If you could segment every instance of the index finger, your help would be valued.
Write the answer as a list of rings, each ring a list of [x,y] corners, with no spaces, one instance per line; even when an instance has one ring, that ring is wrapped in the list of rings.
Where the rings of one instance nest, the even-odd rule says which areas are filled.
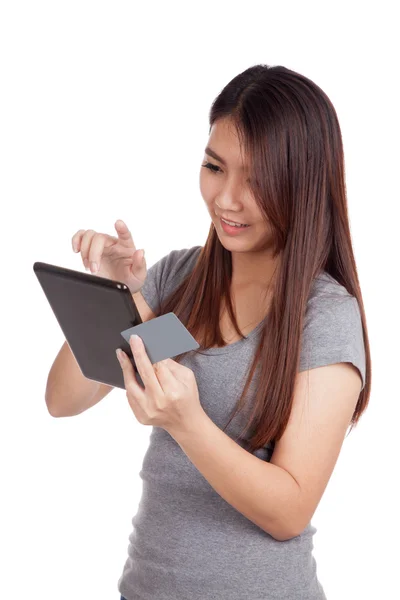
[[[136,250],[136,248],[130,231],[127,226],[123,221],[119,219],[115,223],[115,228],[117,232],[119,240],[121,241],[124,246],[132,248]]]

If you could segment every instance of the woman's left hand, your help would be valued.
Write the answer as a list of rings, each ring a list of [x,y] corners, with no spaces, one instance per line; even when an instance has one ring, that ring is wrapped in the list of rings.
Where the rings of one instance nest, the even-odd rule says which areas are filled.
[[[136,366],[145,387],[144,390],[137,380],[133,366],[128,356],[121,350],[115,354],[121,353],[122,359],[118,358],[122,368],[128,402],[136,418],[141,424],[161,427],[170,433],[183,430],[193,425],[194,420],[198,419],[199,415],[204,412],[199,399],[199,394],[194,373],[191,369],[169,358],[158,362],[153,365],[148,357],[143,341],[139,336],[136,340],[131,336],[130,345]]]

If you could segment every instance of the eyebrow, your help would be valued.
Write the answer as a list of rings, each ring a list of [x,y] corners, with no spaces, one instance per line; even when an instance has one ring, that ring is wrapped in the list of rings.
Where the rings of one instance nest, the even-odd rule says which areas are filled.
[[[208,146],[205,149],[205,153],[210,156],[217,160],[222,164],[226,166],[226,161],[221,157],[213,150]],[[242,170],[244,170],[248,167],[241,167]]]

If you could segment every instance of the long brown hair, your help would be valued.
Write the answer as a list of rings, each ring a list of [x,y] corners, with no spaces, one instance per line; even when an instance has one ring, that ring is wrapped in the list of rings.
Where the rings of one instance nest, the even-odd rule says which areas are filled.
[[[219,118],[230,118],[236,127],[241,144],[249,157],[252,193],[273,232],[275,257],[280,255],[275,275],[273,296],[268,315],[268,326],[262,329],[259,343],[241,396],[224,430],[245,403],[245,398],[257,365],[261,366],[253,409],[243,431],[246,442],[251,452],[279,439],[286,428],[292,407],[295,382],[298,373],[304,317],[314,279],[323,269],[357,298],[362,320],[366,360],[366,381],[351,420],[350,432],[367,407],[370,393],[371,361],[365,314],[352,245],[348,214],[342,137],[336,111],[326,94],[308,78],[282,66],[260,65],[252,66],[232,79],[214,100],[209,115],[210,129]],[[201,250],[193,270],[163,302],[156,316],[174,311],[200,344],[199,352],[213,346],[225,346],[219,323],[221,302],[225,300],[232,323],[240,337],[244,338],[237,324],[230,296],[230,284],[232,273],[231,253],[223,247],[212,222],[205,245]],[[205,331],[204,339],[197,339],[197,334]],[[179,361],[184,354],[174,359]]]

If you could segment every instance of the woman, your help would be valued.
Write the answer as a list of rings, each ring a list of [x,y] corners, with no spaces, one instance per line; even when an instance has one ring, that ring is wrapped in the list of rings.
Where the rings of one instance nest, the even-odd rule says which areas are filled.
[[[173,311],[201,345],[199,350],[187,353],[164,365],[177,379],[191,372],[190,418],[181,429],[161,425],[153,428],[140,475],[143,481],[143,494],[129,538],[128,557],[118,584],[121,600],[158,599],[203,599],[322,600],[326,598],[312,552],[315,527],[310,523],[337,461],[348,426],[354,427],[367,406],[370,392],[371,368],[366,321],[351,240],[347,206],[342,138],[336,112],[326,94],[308,78],[281,66],[255,65],[236,76],[220,93],[211,107],[209,137],[200,171],[200,189],[212,222],[205,245],[170,252],[150,268],[140,291],[153,317]],[[132,382],[133,368],[122,361],[131,406],[143,424],[156,424],[140,410],[139,387]],[[167,371],[153,365],[151,382],[161,390]],[[149,369],[144,349],[135,347],[135,363]],[[120,234],[132,239],[124,223],[118,223]],[[90,258],[90,245],[86,244],[84,259]]]

